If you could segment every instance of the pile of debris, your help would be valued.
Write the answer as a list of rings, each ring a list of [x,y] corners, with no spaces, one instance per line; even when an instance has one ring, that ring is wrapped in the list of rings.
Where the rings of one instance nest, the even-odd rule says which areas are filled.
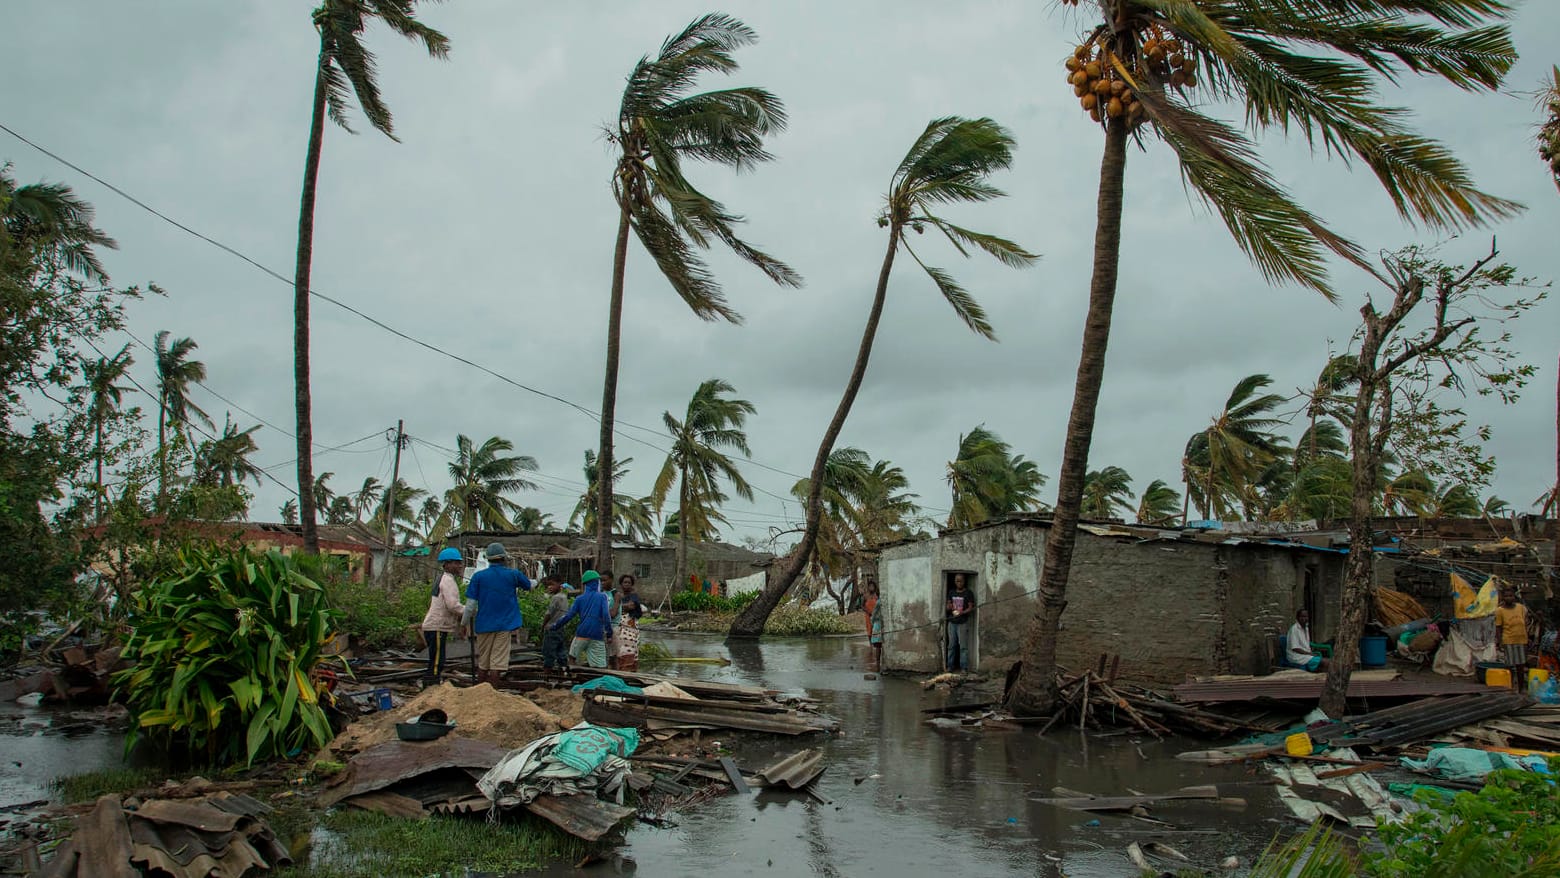
[[[815,703],[805,698],[785,698],[774,689],[681,679],[673,680],[641,673],[609,672],[607,676],[619,682],[584,690],[584,719],[599,725],[628,726],[654,733],[717,729],[729,729],[773,734],[792,735],[838,731],[838,721],[819,713]]]
[[[54,660],[48,665],[34,665],[21,669],[13,678],[0,681],[0,702],[11,702],[29,694],[40,693],[47,702],[86,704],[106,704],[110,696],[109,676],[124,666],[120,647],[91,647],[73,646],[62,650],[47,650],[40,654]]]
[[[264,818],[270,807],[245,795],[219,791],[213,795],[184,799],[153,799],[135,804],[111,795],[101,797],[70,838],[61,845],[46,866],[33,865],[26,871],[47,878],[133,878],[144,873],[182,878],[241,878],[291,865],[288,849],[276,837]]]

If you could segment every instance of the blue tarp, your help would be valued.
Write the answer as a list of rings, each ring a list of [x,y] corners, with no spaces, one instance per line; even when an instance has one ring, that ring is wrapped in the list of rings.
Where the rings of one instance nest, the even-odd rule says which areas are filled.
[[[606,674],[572,687],[572,692],[579,693],[589,690],[603,690],[611,692],[635,695],[643,695],[643,689],[626,684],[622,679],[610,674]]]

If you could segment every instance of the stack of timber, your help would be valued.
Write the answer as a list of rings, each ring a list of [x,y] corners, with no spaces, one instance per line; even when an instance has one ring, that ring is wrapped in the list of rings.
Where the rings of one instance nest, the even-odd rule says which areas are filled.
[[[651,731],[686,729],[730,729],[787,735],[838,731],[839,721],[816,712],[815,704],[805,699],[782,699],[777,692],[765,688],[663,677],[635,672],[606,672],[646,691],[639,695],[604,689],[585,691],[583,717],[597,725],[630,726]]]

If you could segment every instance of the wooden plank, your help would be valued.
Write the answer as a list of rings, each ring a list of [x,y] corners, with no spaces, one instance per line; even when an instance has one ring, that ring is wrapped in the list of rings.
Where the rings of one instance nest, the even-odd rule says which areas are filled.
[[[1150,805],[1166,801],[1200,799],[1219,799],[1219,794],[1216,786],[1206,785],[1195,787],[1189,787],[1170,793],[1158,795],[1103,797],[1069,797],[1030,799],[1034,802],[1081,811],[1128,811],[1134,807]]]
[[[728,756],[721,756],[719,761],[736,792],[742,794],[749,793],[750,790],[744,779],[740,770],[732,758]]]
[[[1315,775],[1318,780],[1325,780],[1344,777],[1363,772],[1385,769],[1389,767],[1386,763],[1376,762],[1367,762],[1357,765],[1320,772]]]

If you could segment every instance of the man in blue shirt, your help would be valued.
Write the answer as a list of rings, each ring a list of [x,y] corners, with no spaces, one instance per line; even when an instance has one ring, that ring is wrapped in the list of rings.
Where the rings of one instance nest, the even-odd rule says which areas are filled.
[[[562,618],[552,624],[549,630],[560,630],[572,620],[580,620],[569,652],[570,658],[596,668],[605,668],[607,664],[605,640],[612,636],[611,615],[607,596],[600,591],[600,576],[595,570],[587,570],[582,576],[583,593],[575,598],[568,611]]]
[[[487,682],[497,687],[509,665],[513,632],[521,628],[523,624],[518,601],[518,591],[532,589],[532,583],[523,573],[509,567],[507,553],[502,543],[494,542],[485,549],[489,566],[473,575],[467,587],[465,623],[476,635],[477,683]]]

